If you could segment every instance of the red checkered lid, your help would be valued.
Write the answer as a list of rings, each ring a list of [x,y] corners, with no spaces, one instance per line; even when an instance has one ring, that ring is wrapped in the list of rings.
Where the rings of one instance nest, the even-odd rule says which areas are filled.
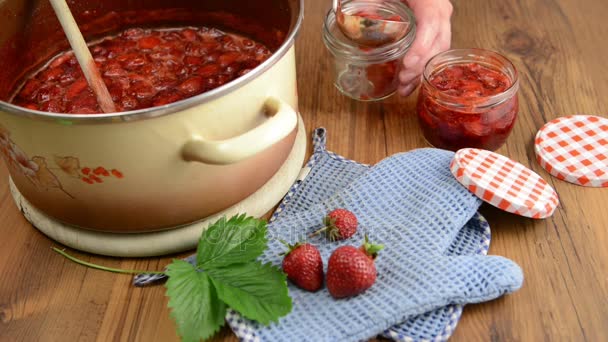
[[[558,196],[552,187],[536,173],[523,165],[497,153],[479,149],[468,148],[457,151],[451,164],[451,171],[457,180],[477,196],[486,202],[505,211],[522,216],[538,219],[550,217],[559,204]]]
[[[535,150],[538,161],[545,170],[559,179],[583,186],[592,187],[608,187],[608,119],[596,116],[582,115],[560,117],[548,123],[538,132],[535,142]]]

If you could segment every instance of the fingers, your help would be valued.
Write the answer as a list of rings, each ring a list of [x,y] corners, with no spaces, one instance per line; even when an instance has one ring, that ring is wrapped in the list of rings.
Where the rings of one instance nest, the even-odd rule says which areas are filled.
[[[409,71],[406,66],[399,76],[401,85],[398,90],[398,93],[402,96],[409,96],[418,86],[421,82],[422,75],[426,63],[434,56],[450,48],[451,42],[451,31],[449,23],[443,23],[444,27],[439,32],[434,42],[432,47],[420,63],[416,64]],[[405,67],[405,60],[404,65]]]
[[[408,68],[404,62],[404,69],[400,72],[399,79],[401,85],[398,90],[399,94],[403,96],[408,96],[415,90],[420,83],[422,73],[426,64],[430,58],[440,52],[445,50],[444,37],[438,35],[432,45],[417,62],[416,64],[412,65]]]
[[[416,77],[413,81],[409,82],[405,85],[399,86],[398,91],[399,95],[404,96],[404,97],[408,96],[417,88],[421,81],[420,82],[420,77]]]
[[[422,20],[418,28],[417,36],[410,50],[406,55],[403,61],[403,69],[400,73],[399,77],[400,83],[399,93],[403,96],[408,96],[418,85],[420,76],[427,61],[432,57],[433,53],[439,49],[440,30],[436,29],[441,25],[439,17],[433,15]]]
[[[404,67],[407,69],[411,69],[419,66],[420,62],[426,57],[427,53],[432,47],[439,33],[438,28],[441,23],[437,12],[425,10],[420,13],[416,14],[417,18],[416,36],[414,41],[403,61]]]
[[[420,23],[416,29],[416,37],[404,61],[404,65],[407,67],[413,67],[419,64],[420,60],[432,46],[438,34],[437,26],[439,25],[439,18],[433,13],[423,18],[418,19]]]
[[[440,29],[436,40],[436,44],[438,44],[440,48],[440,52],[444,51],[449,49],[451,45],[451,24],[449,20],[445,21],[443,21],[442,20]]]
[[[410,49],[403,60],[403,69],[399,75],[400,86],[399,89],[399,94],[403,96],[407,96],[413,92],[420,82],[420,77],[427,62],[435,55],[450,48],[451,34],[451,28],[450,19],[452,12],[452,4],[447,0],[439,0],[431,1],[409,0],[408,3],[414,12],[417,19],[417,31],[415,40]]]

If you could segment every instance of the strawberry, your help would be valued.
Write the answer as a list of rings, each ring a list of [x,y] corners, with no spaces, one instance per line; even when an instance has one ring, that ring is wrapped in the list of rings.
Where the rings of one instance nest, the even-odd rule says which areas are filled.
[[[161,42],[160,38],[153,36],[142,37],[138,42],[138,44],[141,49],[152,49],[159,45]]]
[[[324,219],[325,226],[311,235],[311,237],[325,231],[330,240],[332,241],[348,239],[356,233],[358,222],[356,216],[351,211],[344,209],[335,209],[328,214]]]
[[[377,274],[374,262],[378,252],[383,249],[382,245],[370,244],[366,235],[364,244],[359,248],[352,246],[343,246],[336,249],[332,254],[328,262],[327,277],[327,287],[331,295],[336,299],[354,296],[364,292],[368,289],[375,283]]]
[[[288,247],[289,251],[287,252],[282,264],[283,270],[287,275],[288,279],[297,286],[305,290],[313,292],[317,291],[322,287],[324,274],[323,273],[323,267],[322,258],[318,249],[313,245],[306,243],[305,244],[299,243],[292,245],[282,242]]]

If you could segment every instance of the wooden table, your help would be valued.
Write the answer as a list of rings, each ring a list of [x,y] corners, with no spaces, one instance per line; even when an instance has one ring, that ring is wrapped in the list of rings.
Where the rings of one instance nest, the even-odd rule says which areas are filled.
[[[460,324],[453,337],[455,341],[487,340],[498,341],[599,341],[608,339],[608,190],[583,188],[551,178],[535,161],[532,142],[535,133],[545,122],[560,116],[576,113],[605,115],[608,111],[608,79],[606,75],[608,2],[596,0],[522,0],[518,1],[454,0],[453,47],[482,47],[500,51],[513,60],[521,73],[520,110],[519,119],[507,144],[499,152],[517,160],[537,171],[554,186],[561,198],[561,206],[552,218],[538,221],[517,217],[484,205],[482,212],[492,225],[493,237],[490,253],[505,256],[517,262],[525,272],[525,285],[519,292],[491,303],[467,306]],[[28,224],[12,201],[8,190],[6,167],[0,167],[0,237],[0,341],[109,340],[171,341],[177,339],[174,326],[170,319],[163,287],[141,289],[130,286],[131,277],[90,270],[70,262],[51,252],[49,247],[56,245]],[[321,39],[322,17],[330,4],[329,0],[307,0],[305,24],[298,41],[298,64],[301,110],[309,132],[317,126],[328,128],[328,149],[365,163],[374,163],[391,154],[425,146],[414,116],[415,96],[405,99],[394,97],[382,103],[365,104],[352,101],[339,94],[332,84],[329,60]],[[172,257],[137,260],[100,257],[73,252],[88,261],[121,268],[161,270]],[[214,340],[236,341],[228,329],[224,329]]]

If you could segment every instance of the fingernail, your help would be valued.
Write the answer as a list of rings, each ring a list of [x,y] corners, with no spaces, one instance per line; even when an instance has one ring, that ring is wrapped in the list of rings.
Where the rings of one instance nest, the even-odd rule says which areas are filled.
[[[418,55],[413,55],[411,56],[405,56],[407,57],[403,60],[403,64],[405,68],[410,68],[416,65],[420,59],[420,56]]]

